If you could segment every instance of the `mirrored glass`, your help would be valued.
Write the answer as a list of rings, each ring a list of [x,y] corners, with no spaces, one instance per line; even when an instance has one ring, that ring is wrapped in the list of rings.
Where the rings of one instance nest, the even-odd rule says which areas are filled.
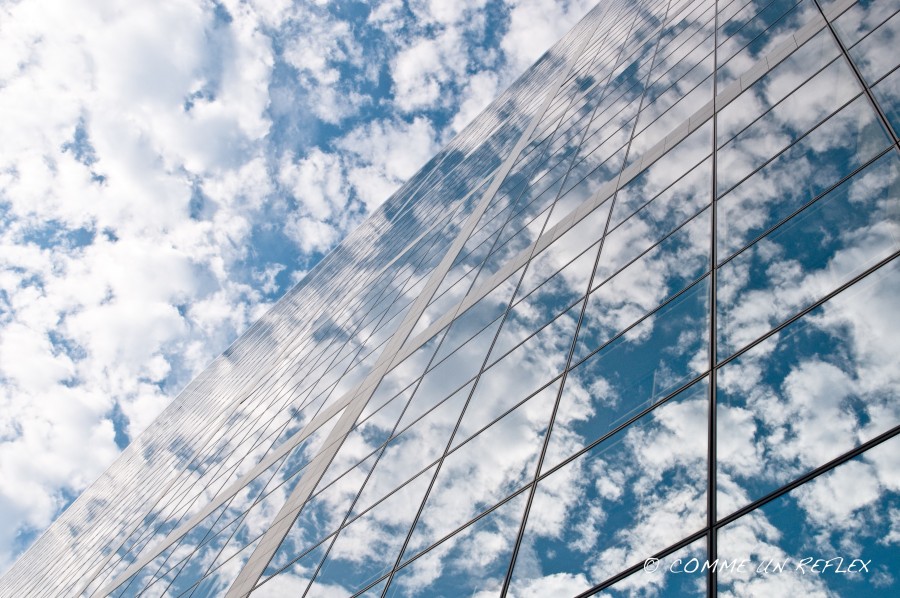
[[[290,529],[263,572],[263,579],[280,571],[323,541],[325,537],[335,532],[343,522],[378,455],[372,455],[347,473],[329,485],[319,484],[314,495],[309,498],[300,511]]]
[[[720,35],[718,82],[720,90],[745,73],[759,60],[764,57],[786,40],[796,31],[815,18],[821,18],[814,0],[775,0],[771,2],[764,0],[757,0],[748,4],[721,28]]]
[[[717,283],[717,317],[719,360],[725,358],[807,305],[831,291],[897,249],[900,242],[898,203],[900,199],[900,162],[894,153],[888,153],[758,241],[720,268]]]
[[[482,366],[496,328],[489,326],[480,333],[431,369],[423,378],[399,424],[399,430],[403,428],[458,389],[467,384],[475,377]]]
[[[545,386],[536,391],[535,395],[541,395],[539,399],[519,389],[512,393],[498,392],[493,398],[487,393],[474,395],[467,406],[454,437],[451,447],[455,448],[475,434],[490,425],[498,418],[517,408],[524,402],[534,405],[528,409],[538,409],[537,405],[542,405],[547,401],[554,402],[559,389],[558,378],[551,381]],[[527,414],[533,420],[529,410]]]
[[[544,470],[553,466],[594,440],[660,400],[696,375],[708,369],[708,280],[704,279],[569,371],[563,390],[544,464]]]
[[[671,235],[636,259],[590,294],[576,345],[574,359],[579,360],[587,356],[589,352],[606,342],[704,274],[709,268],[710,234],[711,224],[708,208],[685,224]]]
[[[748,566],[719,567],[718,578],[719,591],[737,595],[895,596],[900,588],[895,569],[898,556],[898,524],[900,520],[900,438],[895,436],[718,530],[718,559],[734,563],[746,562]]]
[[[663,191],[712,153],[712,123],[708,122],[691,134],[647,169],[642,172],[619,190],[616,195],[610,227],[614,228],[654,197]]]
[[[632,139],[628,162],[632,163],[662,140],[677,127],[688,120],[698,107],[713,99],[713,81],[711,76],[698,83],[686,78],[674,83],[668,91],[654,102],[642,110],[638,126],[641,131]],[[711,75],[712,69],[710,59],[707,70]]]
[[[876,85],[872,89],[874,95],[894,131],[894,134],[900,136],[900,68],[892,73]]]
[[[443,455],[469,394],[470,386],[466,386],[455,393],[389,442],[364,487],[353,509],[354,514],[360,513],[430,465]]]
[[[665,556],[648,566],[611,585],[596,595],[607,597],[653,596],[655,598],[676,598],[693,596],[699,598],[707,595],[708,571],[703,568],[703,564],[708,560],[706,542],[704,538]]]
[[[627,141],[625,145],[609,148],[613,151],[608,156],[604,153],[593,155],[574,166],[566,180],[566,186],[559,200],[560,210],[551,220],[551,225],[556,223],[562,217],[576,207],[597,194],[608,189],[611,194],[612,190],[606,186],[614,181],[621,171],[626,153]],[[634,121],[629,124],[629,131],[631,126]],[[595,162],[594,158],[600,161]]]
[[[539,588],[565,587],[565,595],[575,595],[646,559],[695,531],[701,530],[706,523],[708,413],[709,401],[705,382],[658,406],[646,415],[538,482],[512,578],[511,591],[512,595],[532,595]]]
[[[721,518],[900,423],[900,377],[894,364],[900,329],[895,307],[900,285],[900,263],[894,260],[721,368],[718,377],[717,406],[718,510]]]
[[[827,117],[859,94],[860,88],[848,65],[842,60],[835,61],[751,124],[718,150],[717,171],[717,192],[721,193],[730,188]]]
[[[853,46],[869,33],[893,16],[900,8],[895,0],[862,0],[855,3],[834,20],[832,24],[845,46],[849,48]]]
[[[554,315],[560,313],[584,296],[596,259],[600,243],[596,243],[551,275],[547,271],[555,267],[569,256],[552,254],[541,254],[542,259],[533,259],[517,294],[520,298],[506,317],[534,321],[549,321]],[[502,350],[508,350],[515,345],[511,345]]]
[[[712,162],[709,158],[689,171],[681,178],[656,196],[648,198],[634,213],[611,231],[604,240],[602,253],[597,268],[593,283],[594,289],[631,261],[699,212],[704,207],[710,203],[712,180]],[[623,211],[632,208],[622,207]]]
[[[507,309],[514,291],[522,276],[522,269],[519,269],[477,301],[462,313],[458,313],[450,326],[446,337],[435,355],[435,364],[439,362],[477,334],[481,333],[486,327],[494,326],[493,331],[485,336],[493,338],[500,323],[499,319]]]
[[[517,294],[517,300],[530,293],[554,273],[591,247],[603,236],[607,223],[611,201],[607,200],[601,205],[593,210],[539,253],[531,259]],[[584,295],[587,289],[587,280],[583,280],[584,285],[571,291],[571,296],[576,299]],[[577,285],[581,280],[572,280]]]
[[[520,494],[479,519],[401,569],[394,575],[387,597],[438,596],[499,596],[509,566],[509,562],[527,497],[526,492]]]
[[[310,589],[313,596],[323,596],[330,592],[339,595],[351,595],[379,578],[393,567],[434,473],[432,467],[392,494],[373,508],[343,528],[332,545],[324,562]]]
[[[827,30],[822,30],[746,90],[728,105],[719,110],[717,117],[717,145],[721,146],[768,110],[785,98],[839,55],[840,50]],[[809,95],[814,96],[817,89],[811,91]]]
[[[871,85],[900,64],[900,57],[895,50],[900,41],[900,13],[895,13],[892,17],[872,31],[855,46],[849,50],[849,54],[866,81]],[[900,7],[895,5],[895,10]],[[888,2],[884,4],[892,4]]]
[[[249,594],[253,598],[280,598],[286,596],[302,596],[323,559],[330,544],[330,540],[326,540],[293,562],[274,576],[262,578],[254,591]]]
[[[482,375],[497,380],[504,380],[503,376],[526,371],[534,367],[534,376],[525,377],[529,382],[538,384],[533,388],[539,387],[561,371],[565,365],[580,315],[582,302],[579,302],[554,318],[549,322],[529,322],[525,320],[506,320],[503,326],[508,330],[501,329],[498,340],[505,335],[509,340],[496,345],[489,360],[490,364]],[[508,346],[516,347],[509,352],[505,352]],[[514,379],[521,379],[524,377],[514,375]]]
[[[557,395],[558,384],[554,384],[525,402],[483,431],[455,449],[444,459],[404,554],[404,560],[411,557],[444,537],[533,480],[536,473],[536,466]]]
[[[866,163],[889,145],[890,141],[880,124],[866,97],[861,96],[762,167],[717,201],[717,258],[722,261],[799,208]]]
[[[185,563],[168,588],[168,594],[174,596],[191,593],[198,584],[205,587],[218,587],[220,592],[229,586],[259,541],[259,535],[240,547],[233,536],[243,523],[238,519],[214,537]]]
[[[412,337],[416,336],[442,317],[460,301],[464,298],[469,291],[478,273],[478,267],[473,267],[459,280],[439,296],[436,295],[433,300],[425,310],[420,317],[411,333]]]
[[[440,344],[444,333],[440,332],[423,344],[399,364],[392,368],[380,381],[361,416],[366,418],[402,392],[408,392],[415,381],[422,376],[424,371],[432,362],[432,357],[436,349]]]
[[[173,545],[162,552],[148,564],[142,568],[125,583],[109,595],[115,598],[123,596],[134,596],[143,593],[149,596],[160,595],[180,570],[180,566],[176,565],[184,558],[184,549],[182,549],[180,557],[175,555],[178,550],[177,546]],[[189,547],[185,547],[189,552]]]

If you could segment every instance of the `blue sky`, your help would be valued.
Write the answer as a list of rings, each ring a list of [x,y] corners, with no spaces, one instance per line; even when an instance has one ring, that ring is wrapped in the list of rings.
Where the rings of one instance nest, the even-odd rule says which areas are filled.
[[[265,0],[134,2],[0,0],[0,251],[0,519],[0,571],[4,568],[67,506],[168,403],[181,388],[484,107],[590,8],[589,0],[424,0],[352,2]]]

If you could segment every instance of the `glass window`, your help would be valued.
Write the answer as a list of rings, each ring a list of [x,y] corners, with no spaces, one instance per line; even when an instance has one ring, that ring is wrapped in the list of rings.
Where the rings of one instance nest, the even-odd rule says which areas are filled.
[[[499,595],[508,570],[509,562],[527,497],[526,491],[498,507],[401,569],[395,574],[387,594],[389,598],[403,598],[417,596],[465,596]]]
[[[795,3],[795,0],[759,0],[749,4],[745,9],[722,27],[720,35],[718,81],[721,90],[751,68],[755,63],[793,35],[793,33],[815,18],[819,18],[818,9],[812,0],[804,0]]]
[[[435,363],[438,363],[468,340],[489,326],[495,326],[493,332],[486,335],[492,338],[499,324],[499,318],[506,310],[513,293],[522,275],[522,269],[520,269],[498,285],[462,313],[458,314],[450,326],[445,339],[439,348],[435,356]]]
[[[545,467],[551,467],[584,446],[660,400],[698,374],[708,369],[708,279],[704,279],[653,314],[641,321],[570,371],[566,379],[548,448]]]
[[[596,595],[604,597],[649,596],[656,598],[679,598],[693,596],[699,598],[707,596],[708,571],[702,568],[708,557],[706,539],[703,538],[642,567],[636,572],[610,586]]]
[[[530,510],[510,589],[513,596],[530,595],[543,587],[551,595],[575,595],[646,559],[706,525],[707,456],[709,399],[705,383],[700,383],[651,411],[638,420],[539,481]]]
[[[896,135],[900,136],[900,69],[897,69],[874,87],[872,91],[875,97],[885,114]]]
[[[380,381],[373,393],[360,417],[363,418],[367,417],[405,390],[418,378],[422,375],[425,370],[431,363],[432,357],[443,336],[443,331],[430,339],[400,363],[391,369]]]
[[[207,575],[196,585],[196,589],[192,589],[191,596],[208,596],[224,594],[233,583],[241,570],[250,558],[259,542],[258,539],[238,553],[225,559],[217,561]],[[170,588],[170,592],[177,595],[191,588],[181,584],[176,587],[177,580]]]
[[[414,419],[472,380],[482,367],[496,328],[489,326],[442,361],[433,366],[423,378],[399,424],[401,429],[407,425]]]
[[[502,327],[496,343],[492,349],[488,367],[483,375],[504,379],[503,376],[513,374],[513,380],[522,380],[540,386],[562,370],[565,364],[581,311],[582,302],[578,302],[563,313],[556,316],[550,322],[536,321],[528,321],[527,316],[516,319],[507,318]],[[526,376],[515,376],[514,372],[525,370],[525,362],[535,369]],[[490,373],[493,367],[499,368]]]
[[[844,45],[849,48],[853,46],[874,29],[892,17],[900,7],[894,0],[861,0],[854,4],[833,21],[833,25]]]
[[[900,264],[896,259],[719,369],[717,406],[718,508],[721,518],[900,423],[900,373],[894,365],[900,330],[895,308],[900,286]]]
[[[900,237],[897,232],[900,195],[898,181],[900,161],[894,153],[888,153],[749,247],[719,269],[717,296],[718,357],[722,359],[754,340],[807,305],[835,289],[858,273],[897,250]]]
[[[717,202],[717,255],[721,262],[740,248],[840,180],[865,164],[891,143],[866,97],[861,96],[751,175]]]
[[[900,11],[871,32],[856,45],[849,50],[849,54],[859,69],[865,80],[871,85],[898,65],[900,61],[896,48],[900,45]],[[892,3],[876,3],[887,5]],[[900,7],[894,6],[895,9]]]
[[[536,467],[557,395],[558,383],[531,398],[483,431],[458,447],[444,459],[403,558],[409,558],[436,542],[532,481],[536,473]]]
[[[813,127],[860,93],[859,84],[844,60],[840,59],[832,63],[738,134],[718,150],[717,171],[717,192],[721,193],[733,186]]]
[[[434,473],[433,466],[342,529],[333,543],[323,564],[310,589],[311,595],[316,596],[326,595],[330,592],[341,595],[351,595],[390,571],[394,565]]]
[[[280,598],[284,596],[302,596],[323,559],[331,542],[329,538],[304,554],[274,576],[261,578],[259,586],[249,595],[253,598]]]
[[[708,159],[694,168],[668,188],[638,207],[637,211],[612,230],[606,237],[593,283],[595,288],[637,256],[670,233],[710,203],[712,180],[712,160]],[[635,207],[619,204],[616,210],[619,214]]]
[[[375,463],[376,455],[371,456],[331,484],[326,486],[320,482],[318,492],[308,499],[264,571],[263,577],[267,577],[281,570],[318,545],[329,535],[335,532],[343,522],[367,476]]]
[[[533,322],[542,321],[546,322],[569,307],[585,295],[595,263],[599,246],[599,241],[551,275],[546,271],[559,266],[557,262],[569,257],[549,254],[541,261],[533,260],[529,265],[530,277],[527,273],[520,289],[520,295],[527,293],[513,308],[508,317],[529,320]],[[511,344],[506,349],[512,348]]]
[[[683,80],[674,84],[670,91],[642,110],[638,126],[641,130],[632,141],[629,153],[629,163],[633,163],[682,123],[687,121],[698,107],[713,99],[712,76],[695,85],[691,80]]]
[[[559,200],[559,212],[554,212],[553,217],[548,223],[549,228],[573,209],[592,197],[605,185],[614,180],[621,170],[626,152],[626,144],[615,148],[610,155],[593,154],[578,164],[574,166],[566,180],[566,185]],[[630,134],[630,128],[634,121],[633,120],[623,132],[626,136]],[[602,162],[595,162],[594,158],[602,158]]]
[[[517,299],[530,293],[552,275],[596,243],[603,236],[607,223],[611,203],[608,199],[556,239],[552,243],[531,259],[517,295]],[[587,292],[587,280],[584,280],[584,285],[571,291],[575,300]]]
[[[895,436],[727,525],[718,531],[718,555],[720,560],[753,564],[743,567],[720,568],[718,572],[718,591],[732,595],[877,596],[896,596],[900,590],[895,568],[900,551],[897,546],[900,516],[900,438]]]
[[[823,30],[770,71],[734,100],[718,112],[717,133],[717,145],[721,146],[772,107],[786,97],[838,56],[841,51],[827,30]],[[828,82],[823,82],[814,88],[810,86],[807,95],[814,96],[821,89],[832,96],[835,90],[828,91]]]
[[[712,150],[712,123],[708,122],[694,132],[620,189],[616,195],[611,227],[616,226],[655,196],[667,188],[709,155]]]
[[[710,231],[709,211],[704,211],[666,239],[642,255],[610,279],[591,294],[579,332],[574,359],[578,360],[587,356],[588,352],[610,339],[704,274],[709,269]]]
[[[363,512],[396,488],[419,473],[443,455],[469,394],[470,386],[466,386],[441,403],[388,443],[353,508],[354,515]]]

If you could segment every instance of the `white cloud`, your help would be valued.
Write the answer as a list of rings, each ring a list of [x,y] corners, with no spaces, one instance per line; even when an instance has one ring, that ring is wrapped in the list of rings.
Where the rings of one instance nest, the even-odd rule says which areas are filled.
[[[430,107],[440,104],[443,88],[449,81],[462,78],[468,61],[460,33],[454,28],[449,28],[432,38],[419,38],[397,54],[392,63],[392,77],[395,83],[394,96],[398,107],[407,112],[417,109]]]
[[[568,0],[562,3],[551,0],[511,0],[509,12],[510,24],[501,44],[514,73],[519,73],[529,66],[548,49],[597,3],[586,0]]]
[[[112,418],[114,408],[126,418],[129,437],[139,433],[164,408],[177,390],[247,325],[261,297],[232,278],[264,199],[273,188],[258,144],[269,132],[267,87],[273,63],[271,44],[251,7],[233,6],[231,23],[217,22],[210,8],[185,1],[123,8],[113,2],[97,5],[34,2],[7,6],[0,36],[0,108],[6,116],[0,123],[4,143],[0,151],[0,196],[8,225],[0,234],[0,282],[8,307],[0,319],[0,431],[0,458],[5,476],[0,489],[0,518],[12,523],[0,541],[0,567],[8,564],[17,532],[44,528],[69,497],[93,481],[118,453]],[[81,227],[86,240],[39,243],[28,241],[35,231],[52,231],[59,238]]]
[[[348,193],[347,184],[345,180],[340,156],[323,152],[320,148],[314,148],[306,157],[294,164],[284,157],[279,177],[282,184],[290,188],[292,194],[300,205],[301,209],[313,217],[323,220],[333,216],[344,207]]]
[[[297,243],[301,250],[307,253],[315,251],[324,251],[330,248],[339,238],[338,232],[332,225],[306,217],[300,217],[291,220],[285,227],[286,234]]]
[[[298,5],[291,21],[300,29],[288,37],[284,54],[285,61],[297,70],[301,84],[308,92],[307,100],[297,109],[307,109],[324,122],[338,124],[355,114],[360,107],[368,101],[368,97],[345,88],[351,82],[343,80],[342,71],[349,65],[359,68],[365,67],[365,54],[354,36],[350,23],[335,18],[327,13],[309,6]]]
[[[438,149],[436,133],[431,122],[422,117],[416,117],[410,123],[401,119],[389,121],[378,121],[355,128],[340,141],[340,148],[356,160],[348,168],[348,178],[369,212],[378,207],[402,182],[416,172]]]
[[[470,76],[462,93],[462,97],[458,111],[451,122],[450,129],[455,132],[459,132],[475,118],[493,99],[499,95],[499,82],[495,73],[488,71],[483,71]]]
[[[422,19],[446,25],[457,24],[465,18],[470,18],[487,4],[487,0],[461,0],[454,2],[446,2],[442,0],[417,0],[411,3],[411,7]]]

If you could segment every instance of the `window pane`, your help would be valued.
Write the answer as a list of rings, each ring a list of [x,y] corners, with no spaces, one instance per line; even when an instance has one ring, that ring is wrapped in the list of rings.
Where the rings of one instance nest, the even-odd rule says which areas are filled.
[[[900,590],[895,568],[900,552],[898,548],[898,525],[900,519],[900,439],[896,436],[861,455],[814,479],[737,520],[718,531],[718,558],[739,562],[745,560],[754,564],[738,571],[736,567],[718,570],[718,588],[731,595],[862,596],[896,596]],[[768,562],[772,565],[766,573],[757,573],[756,569]],[[773,567],[784,564],[784,571]]]
[[[645,559],[706,525],[708,410],[709,401],[706,384],[701,382],[667,402],[542,480],[538,483],[512,580],[511,591],[514,595],[527,595],[539,588],[553,589],[552,595],[560,595],[557,584],[569,595],[574,595]]]
[[[898,180],[900,161],[894,153],[888,153],[852,178],[796,215],[719,269],[717,299],[719,360],[723,359],[763,334],[807,305],[831,291],[900,247],[899,221],[900,191]]]
[[[724,516],[900,423],[900,373],[895,366],[900,330],[896,307],[900,289],[900,265],[896,259],[719,370],[717,399],[719,516]]]

